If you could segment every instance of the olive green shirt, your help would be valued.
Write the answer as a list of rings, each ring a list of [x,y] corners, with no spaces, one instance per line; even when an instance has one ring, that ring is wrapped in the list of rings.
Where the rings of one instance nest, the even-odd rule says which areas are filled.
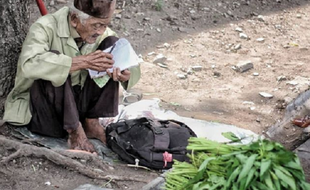
[[[18,61],[16,78],[15,79],[15,86],[9,94],[6,101],[5,106],[4,120],[14,125],[25,125],[29,123],[31,119],[31,113],[29,107],[30,94],[29,90],[35,80],[42,79],[50,82],[56,87],[63,85],[68,77],[72,62],[72,57],[88,54],[95,51],[102,40],[108,36],[116,36],[116,33],[109,28],[107,28],[104,34],[98,38],[94,44],[86,44],[79,50],[75,41],[71,25],[68,18],[69,12],[69,7],[64,7],[53,14],[49,14],[38,19],[30,28],[26,38],[23,44],[22,50]],[[71,73],[71,77],[72,85],[81,85],[82,88],[88,74],[88,70],[81,70]],[[129,81],[121,84],[127,90],[137,83],[140,77],[140,67],[130,68],[131,73],[131,77]],[[51,50],[55,50],[61,53],[59,54],[53,53]]]

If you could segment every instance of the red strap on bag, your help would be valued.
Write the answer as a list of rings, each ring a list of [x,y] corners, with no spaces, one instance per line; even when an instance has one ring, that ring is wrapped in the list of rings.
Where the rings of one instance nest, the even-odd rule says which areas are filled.
[[[173,161],[172,154],[171,154],[166,151],[163,153],[163,158],[164,164],[165,162],[164,169],[167,165],[167,162],[172,162]]]

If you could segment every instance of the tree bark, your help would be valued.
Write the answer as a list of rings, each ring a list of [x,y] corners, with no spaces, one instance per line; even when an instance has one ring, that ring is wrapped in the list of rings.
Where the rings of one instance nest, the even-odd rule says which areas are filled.
[[[1,0],[0,11],[0,47],[0,118],[3,116],[4,107],[3,109],[5,98],[12,88],[14,84],[14,80],[15,76],[17,63],[22,44],[27,32],[29,23],[29,11],[28,9],[30,0]]]
[[[310,115],[310,90],[307,90],[299,95],[298,97],[288,104],[286,108],[286,112],[282,120],[267,130],[266,135],[271,139],[280,143],[290,150],[294,150],[295,149],[308,140],[310,136],[309,132],[310,128],[302,128],[292,125],[292,119],[297,118],[301,118],[306,115]]]

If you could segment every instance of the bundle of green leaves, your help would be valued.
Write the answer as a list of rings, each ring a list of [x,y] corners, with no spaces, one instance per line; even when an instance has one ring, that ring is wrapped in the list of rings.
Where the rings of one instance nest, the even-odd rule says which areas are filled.
[[[220,143],[202,138],[190,138],[187,149],[193,151],[189,156],[191,163],[174,161],[173,169],[166,174],[165,190],[255,190],[310,190],[310,184],[306,183],[304,173],[296,154],[285,149],[281,144],[267,140],[261,139],[246,145],[233,145]],[[232,140],[236,142],[236,137],[232,134],[230,134]]]

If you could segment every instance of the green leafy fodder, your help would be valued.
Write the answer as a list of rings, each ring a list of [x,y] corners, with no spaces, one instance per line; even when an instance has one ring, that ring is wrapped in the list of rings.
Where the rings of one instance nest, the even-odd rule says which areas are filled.
[[[191,163],[174,161],[173,168],[166,176],[165,190],[225,190],[279,190],[283,189],[298,190],[305,190],[310,189],[310,185],[305,182],[305,176],[297,156],[292,152],[285,149],[281,144],[266,140],[259,140],[246,145],[232,145],[220,143],[202,138],[190,138],[188,148],[192,153],[187,155],[190,159]],[[225,137],[232,138],[232,142],[237,142],[236,136],[227,133]]]

